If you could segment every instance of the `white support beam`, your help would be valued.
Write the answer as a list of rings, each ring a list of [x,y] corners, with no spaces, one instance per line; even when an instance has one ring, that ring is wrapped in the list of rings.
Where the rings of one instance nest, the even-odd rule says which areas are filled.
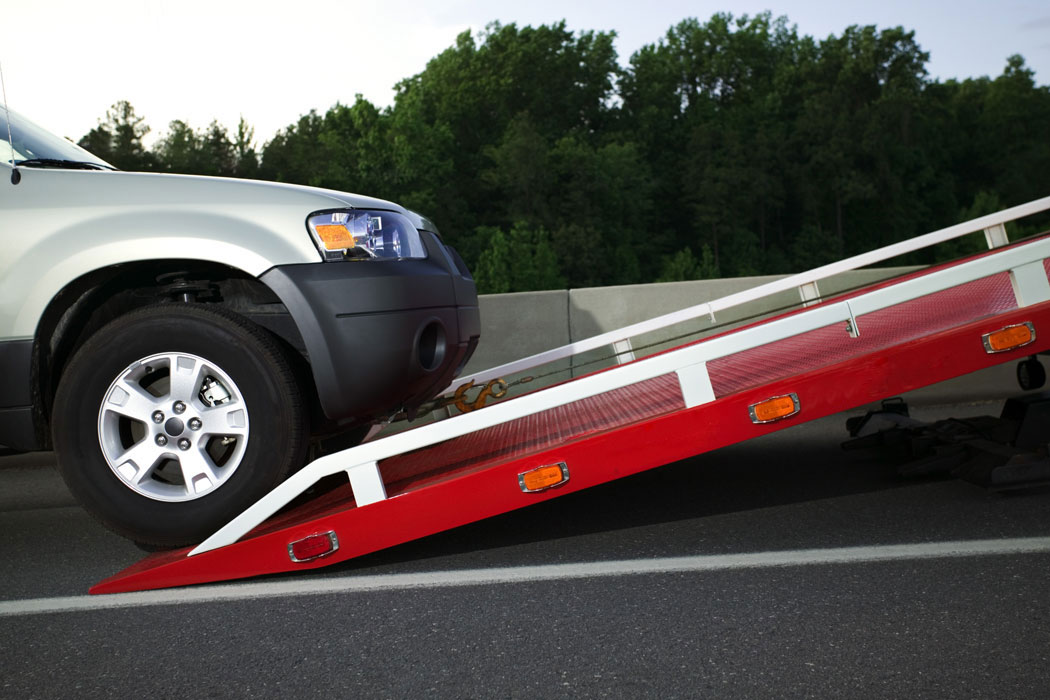
[[[633,347],[630,338],[613,343],[613,349],[616,354],[616,360],[618,364],[626,364],[635,361],[636,357],[633,351]]]
[[[849,317],[847,321],[846,329],[848,334],[851,338],[860,338],[860,329],[851,305],[849,301],[845,301],[844,303],[848,312]]]
[[[998,223],[983,230],[989,250],[1007,245],[1009,241],[1005,227],[1005,223]]]
[[[1050,300],[1050,283],[1042,260],[1038,260],[1017,267],[1010,270],[1010,279],[1018,307],[1023,307]]]
[[[803,305],[803,307],[808,307],[820,302],[821,297],[817,281],[816,280],[800,285],[798,288]]]
[[[685,406],[689,408],[714,401],[715,396],[705,361],[676,370]]]
[[[359,507],[387,499],[385,487],[379,471],[377,462],[373,461],[353,466],[346,470],[353,491],[355,503]]]

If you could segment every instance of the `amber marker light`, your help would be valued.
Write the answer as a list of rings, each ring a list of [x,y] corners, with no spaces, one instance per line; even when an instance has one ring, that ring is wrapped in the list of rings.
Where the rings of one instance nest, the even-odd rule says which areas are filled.
[[[749,412],[752,422],[757,424],[774,422],[792,416],[799,412],[800,406],[798,398],[794,392],[786,395],[773,397],[749,406]]]
[[[340,250],[354,247],[355,243],[354,238],[343,224],[325,224],[321,225],[316,225],[314,228],[327,250]]]
[[[528,493],[542,491],[566,483],[569,479],[569,472],[566,463],[558,463],[550,465],[546,465],[529,470],[518,475],[519,484],[522,491]]]
[[[1027,345],[1035,341],[1036,337],[1034,326],[1031,322],[1022,322],[1024,323],[1007,326],[999,330],[983,335],[982,340],[986,353],[992,354],[1004,352]]]

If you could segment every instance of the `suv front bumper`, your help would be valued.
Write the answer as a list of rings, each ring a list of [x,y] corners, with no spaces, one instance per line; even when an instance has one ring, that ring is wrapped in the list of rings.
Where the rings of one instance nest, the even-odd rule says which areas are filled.
[[[447,387],[469,359],[481,335],[476,286],[459,257],[428,232],[420,231],[429,257],[420,260],[332,262],[278,266],[266,272],[260,278],[282,301],[297,326],[306,349],[322,410],[330,420],[340,423],[384,417],[401,408],[412,409]]]

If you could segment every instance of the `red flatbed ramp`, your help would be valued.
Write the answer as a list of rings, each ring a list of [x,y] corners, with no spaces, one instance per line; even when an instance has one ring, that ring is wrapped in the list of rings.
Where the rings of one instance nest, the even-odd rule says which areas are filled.
[[[190,548],[155,554],[93,587],[91,593],[112,593],[210,582],[325,566],[576,491],[997,364],[1050,349],[1050,284],[1047,279],[1050,238],[1041,237],[874,285],[644,359],[520,397],[469,414],[513,415],[514,403],[571,395],[572,384],[596,384],[629,371],[632,364],[657,375],[502,422],[371,462],[382,481],[383,498],[357,508],[351,483],[267,520],[229,544],[190,555]],[[983,335],[1017,324],[1032,324],[1034,338],[1022,348],[990,354],[982,341]],[[754,423],[748,407],[770,398],[790,394],[797,397],[798,413],[774,423]],[[569,480],[549,490],[523,492],[518,475],[540,466],[565,464]],[[295,563],[290,555],[290,543],[323,533],[333,533],[339,548],[317,560]],[[347,451],[348,467],[377,453],[367,444]],[[376,442],[403,440],[423,427]]]

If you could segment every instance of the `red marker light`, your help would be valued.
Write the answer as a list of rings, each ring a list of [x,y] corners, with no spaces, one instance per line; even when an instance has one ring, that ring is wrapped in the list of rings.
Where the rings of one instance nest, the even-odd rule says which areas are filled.
[[[288,544],[288,551],[291,561],[297,563],[306,562],[326,556],[337,551],[339,546],[337,537],[334,531],[312,535]]]

